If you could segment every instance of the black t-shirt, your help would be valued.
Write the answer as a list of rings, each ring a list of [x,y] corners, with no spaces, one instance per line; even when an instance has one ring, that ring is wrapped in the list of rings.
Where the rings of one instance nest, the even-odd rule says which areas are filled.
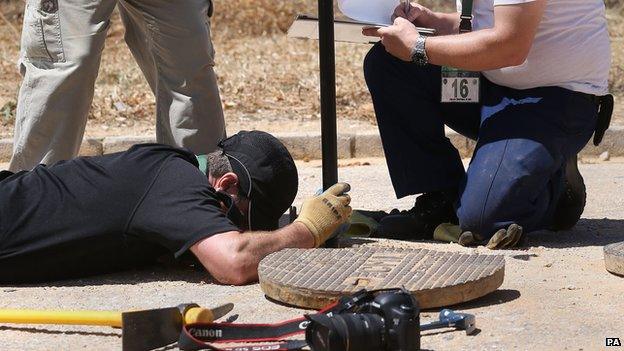
[[[163,145],[147,144],[134,146],[126,152],[96,157],[84,157],[57,163],[50,167],[40,166],[29,172],[21,172],[0,181],[0,282],[32,282],[77,277],[121,270],[155,262],[161,256],[168,253],[179,257],[198,241],[214,234],[240,230],[223,213],[219,202],[205,175],[199,170],[195,156],[187,151]]]

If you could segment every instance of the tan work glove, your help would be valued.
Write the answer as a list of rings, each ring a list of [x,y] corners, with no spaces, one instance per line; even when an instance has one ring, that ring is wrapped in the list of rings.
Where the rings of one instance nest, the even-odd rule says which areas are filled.
[[[445,223],[438,226],[434,232],[434,240],[446,242],[456,242],[463,246],[473,246],[481,244],[484,244],[484,239],[480,235],[468,231],[464,233],[458,225],[447,223]],[[522,238],[523,228],[516,224],[512,224],[506,229],[501,229],[495,233],[486,245],[487,248],[492,250],[501,249],[508,249],[518,246]]]
[[[519,244],[522,238],[523,231],[522,227],[516,224],[512,224],[506,229],[501,229],[495,233],[486,246],[489,249],[495,250],[496,249],[507,249],[515,247]]]
[[[350,196],[346,194],[350,189],[350,185],[346,183],[337,183],[322,194],[304,201],[301,211],[295,222],[299,222],[305,225],[314,236],[315,247],[318,247],[324,243],[340,225],[346,222],[351,215],[352,209],[349,205],[351,200]]]

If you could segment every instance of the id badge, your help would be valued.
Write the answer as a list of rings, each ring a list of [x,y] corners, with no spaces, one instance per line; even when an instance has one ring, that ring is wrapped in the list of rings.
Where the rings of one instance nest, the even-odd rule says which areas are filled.
[[[442,67],[441,76],[442,83],[441,86],[441,103],[480,103],[480,72],[475,72],[465,71],[449,67]]]

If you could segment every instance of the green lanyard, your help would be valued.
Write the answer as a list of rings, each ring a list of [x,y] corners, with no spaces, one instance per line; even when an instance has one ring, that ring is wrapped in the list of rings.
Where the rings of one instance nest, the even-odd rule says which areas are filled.
[[[472,13],[473,7],[473,0],[462,0],[462,12],[460,16],[461,21],[459,28],[460,33],[472,32],[472,21],[473,17]]]
[[[207,175],[208,169],[208,164],[207,155],[196,155],[197,160],[199,165],[198,167],[200,171],[206,175]]]

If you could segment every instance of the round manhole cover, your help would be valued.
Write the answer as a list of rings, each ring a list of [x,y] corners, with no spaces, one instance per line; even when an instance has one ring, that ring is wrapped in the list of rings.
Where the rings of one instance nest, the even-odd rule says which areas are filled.
[[[606,269],[610,272],[617,275],[624,276],[624,242],[606,246],[604,250],[605,260]]]
[[[261,261],[259,268],[260,287],[268,297],[289,304],[301,307],[319,309],[343,296],[352,294],[364,288],[369,290],[404,287],[415,295],[422,309],[447,306],[476,299],[494,291],[503,283],[505,262],[503,256],[470,254],[419,249],[378,248],[364,247],[358,248],[305,250],[301,249],[287,249],[270,255]]]

